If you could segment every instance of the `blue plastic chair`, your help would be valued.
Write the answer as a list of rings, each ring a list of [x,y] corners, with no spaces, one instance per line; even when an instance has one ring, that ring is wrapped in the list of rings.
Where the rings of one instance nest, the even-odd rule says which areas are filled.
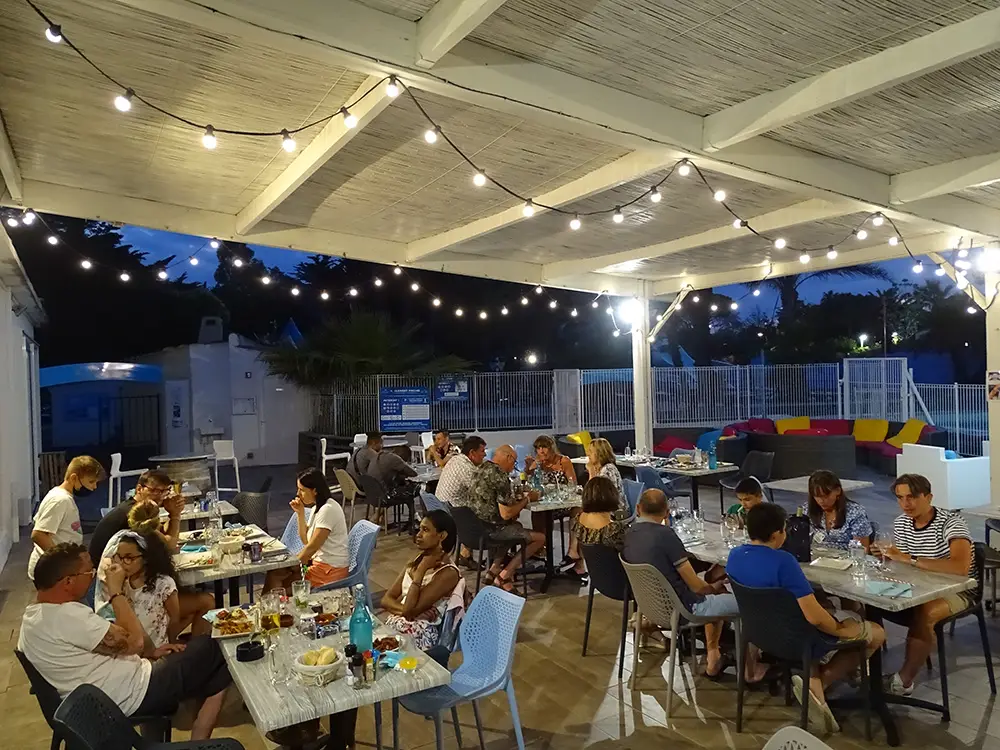
[[[295,513],[293,513],[286,524],[286,526],[281,535],[280,540],[287,548],[292,556],[297,554],[305,547],[298,534],[297,518]],[[305,508],[307,525],[310,522],[314,509],[311,507]]]
[[[712,430],[702,434],[698,439],[696,443],[696,447],[701,450],[706,452],[710,450],[721,437],[723,432],[720,428],[719,430]]]
[[[442,510],[451,514],[450,506],[449,506],[438,499],[433,493],[425,492],[421,492],[420,497],[426,512],[430,512],[434,510]]]
[[[627,479],[622,479],[629,508],[630,516],[635,517],[637,505],[640,496],[645,489],[645,485],[641,482]]]
[[[664,481],[658,471],[649,466],[640,466],[635,467],[636,476],[639,482],[643,484],[646,489],[658,489],[664,492],[668,498],[672,498],[684,496],[690,496],[690,489],[686,489],[676,486],[674,481]]]
[[[502,690],[506,691],[519,750],[525,748],[511,673],[514,649],[520,616],[524,605],[524,599],[494,587],[489,587],[478,594],[470,606],[459,630],[460,649],[463,653],[463,663],[453,672],[450,684],[422,691],[393,700],[393,749],[399,750],[398,720],[400,704],[412,713],[434,718],[438,750],[443,748],[441,711],[450,708],[459,746],[462,746],[457,710],[457,704],[472,702],[481,747],[484,743],[477,700]]]
[[[378,532],[380,527],[372,522],[365,520],[358,520],[350,532],[348,539],[349,573],[345,578],[317,588],[316,591],[325,591],[354,586],[360,584],[364,585],[369,609],[374,611],[368,579]]]

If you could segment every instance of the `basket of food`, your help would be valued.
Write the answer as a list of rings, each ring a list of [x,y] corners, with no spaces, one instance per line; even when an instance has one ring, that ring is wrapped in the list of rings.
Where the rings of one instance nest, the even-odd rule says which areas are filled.
[[[226,554],[233,555],[239,554],[242,550],[243,541],[243,537],[225,537],[219,541],[219,546],[222,552]]]
[[[292,664],[292,669],[304,684],[321,687],[345,676],[346,659],[340,651],[330,647],[323,647],[319,649],[307,651],[295,659]]]

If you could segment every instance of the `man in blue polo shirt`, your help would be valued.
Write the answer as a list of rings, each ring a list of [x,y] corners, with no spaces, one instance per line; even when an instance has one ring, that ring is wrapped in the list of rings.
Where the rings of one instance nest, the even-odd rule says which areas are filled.
[[[753,588],[784,588],[794,595],[806,620],[820,631],[822,643],[826,646],[816,657],[822,659],[822,665],[810,676],[809,695],[817,711],[810,711],[810,719],[817,718],[821,730],[837,732],[840,728],[826,702],[824,690],[836,681],[844,678],[856,668],[859,660],[857,651],[842,652],[829,650],[839,641],[865,640],[868,657],[884,643],[884,631],[876,623],[855,619],[854,613],[838,611],[833,615],[820,605],[797,560],[789,553],[780,549],[785,540],[786,513],[778,504],[762,503],[751,508],[746,515],[745,526],[750,542],[730,551],[726,568],[729,579],[741,585]],[[803,700],[801,676],[792,677],[796,699]]]

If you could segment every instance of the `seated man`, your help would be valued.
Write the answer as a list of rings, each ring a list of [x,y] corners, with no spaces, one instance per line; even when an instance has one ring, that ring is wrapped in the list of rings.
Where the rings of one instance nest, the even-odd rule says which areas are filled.
[[[884,557],[924,570],[973,578],[975,571],[972,539],[966,522],[958,513],[933,507],[931,485],[925,476],[914,474],[905,474],[898,477],[891,486],[903,513],[895,519],[893,526],[893,543],[880,551]],[[930,601],[912,609],[912,618],[907,622],[908,630],[903,666],[889,681],[889,688],[894,694],[909,695],[913,692],[913,682],[936,643],[934,627],[939,621],[968,607],[972,602],[972,591]]]
[[[724,581],[709,583],[699,577],[692,566],[686,549],[675,531],[665,523],[669,510],[668,497],[659,489],[650,489],[643,492],[638,503],[638,517],[626,533],[622,558],[633,564],[648,564],[658,569],[674,589],[683,605],[693,614],[702,617],[715,617],[736,616],[738,612],[735,597],[725,589]],[[724,669],[720,647],[723,620],[718,620],[704,625],[707,655],[706,676],[713,679],[718,678]],[[751,671],[748,658],[748,681],[757,682],[761,676]]]
[[[478,468],[486,459],[486,443],[481,437],[473,435],[465,438],[463,442],[461,452],[448,462],[442,470],[436,489],[437,498],[448,505],[457,506],[464,506],[468,504],[469,491]],[[461,544],[458,565],[476,571],[477,565],[472,559],[470,550]]]
[[[374,433],[368,435],[368,441],[366,447],[357,453],[348,466],[354,465],[360,470],[360,474],[367,474],[377,478],[390,493],[402,485],[407,477],[417,476],[416,470],[402,458],[394,452],[384,450],[382,434]]]
[[[517,460],[516,451],[508,444],[495,449],[492,460],[484,461],[477,471],[470,488],[468,505],[488,527],[512,542],[526,545],[526,554],[529,558],[545,545],[545,535],[541,532],[525,529],[516,519],[534,496],[529,492],[518,498],[514,498],[510,477]],[[504,559],[498,555],[486,575],[487,584],[494,583],[507,591],[513,591],[513,575],[521,563],[521,555],[513,555],[506,568],[502,568]]]
[[[839,727],[825,700],[825,688],[851,673],[859,664],[858,651],[841,652],[829,650],[839,641],[863,640],[867,643],[866,659],[883,644],[885,636],[880,625],[858,619],[854,613],[838,611],[831,615],[818,601],[798,562],[789,552],[780,549],[786,538],[785,527],[786,513],[778,504],[760,503],[750,509],[746,516],[746,526],[749,543],[733,549],[728,556],[727,572],[731,580],[747,587],[760,588],[785,588],[794,595],[806,620],[820,631],[821,648],[814,656],[825,661],[810,677],[809,690],[811,700],[820,711],[810,711],[810,717],[819,723],[819,728],[826,731],[839,731]],[[797,699],[803,700],[802,679],[797,675],[792,678]]]
[[[449,431],[443,430],[439,430],[434,434],[433,441],[433,445],[427,448],[424,455],[426,461],[442,469],[456,454],[457,448],[451,443]]]
[[[91,684],[104,691],[126,714],[161,715],[173,713],[181,700],[194,699],[200,702],[190,733],[193,740],[210,738],[231,678],[220,648],[209,636],[193,637],[186,646],[171,643],[149,652],[151,659],[139,656],[146,650],[144,631],[124,592],[125,572],[121,566],[113,563],[105,569],[116,622],[111,623],[80,602],[96,572],[85,546],[65,542],[45,551],[36,564],[34,583],[37,590],[37,602],[25,608],[17,647],[63,698],[80,684]]]

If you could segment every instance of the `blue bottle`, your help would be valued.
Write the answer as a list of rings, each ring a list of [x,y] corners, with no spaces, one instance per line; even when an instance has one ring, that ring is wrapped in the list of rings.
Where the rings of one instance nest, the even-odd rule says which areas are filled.
[[[357,584],[354,589],[354,597],[355,601],[354,610],[349,622],[349,629],[350,643],[354,644],[361,653],[372,649],[373,643],[373,625],[371,616],[368,610],[364,584]]]
[[[708,466],[710,470],[715,470],[717,466],[716,444],[712,442],[709,447],[708,452]]]

